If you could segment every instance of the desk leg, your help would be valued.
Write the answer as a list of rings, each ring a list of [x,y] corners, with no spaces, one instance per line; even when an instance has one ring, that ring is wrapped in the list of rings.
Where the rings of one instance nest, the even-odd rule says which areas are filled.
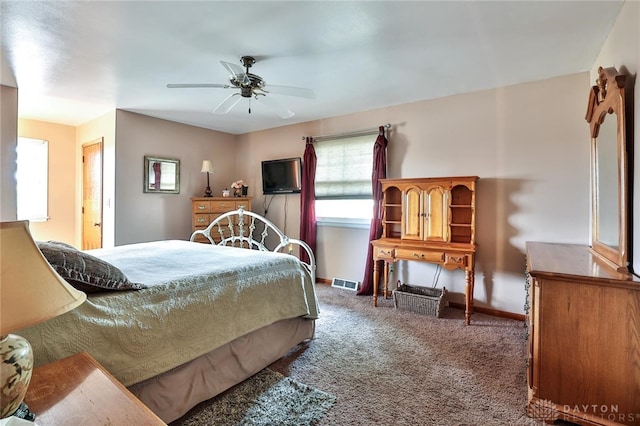
[[[387,299],[388,297],[389,268],[389,263],[386,261],[384,261],[383,277],[384,281],[384,290],[383,295],[384,293],[384,298]]]
[[[379,282],[378,284],[379,278],[378,280],[379,274],[379,263],[376,259],[373,262],[373,307],[377,307],[378,288]]]
[[[475,275],[473,270],[466,269],[465,272],[466,287],[465,290],[465,299],[466,304],[465,311],[465,321],[466,325],[469,325],[472,312],[473,312],[473,305],[474,283],[474,275]]]

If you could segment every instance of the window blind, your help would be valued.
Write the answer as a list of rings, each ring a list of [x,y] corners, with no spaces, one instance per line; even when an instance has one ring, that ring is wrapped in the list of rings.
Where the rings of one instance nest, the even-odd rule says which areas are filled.
[[[372,187],[373,147],[378,133],[335,139],[325,139],[320,142],[313,142],[317,158],[315,184],[316,199],[372,199]]]

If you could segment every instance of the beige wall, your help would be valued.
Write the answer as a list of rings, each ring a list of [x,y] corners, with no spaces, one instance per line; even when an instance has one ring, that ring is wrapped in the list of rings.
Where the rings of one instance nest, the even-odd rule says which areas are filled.
[[[203,196],[206,185],[206,175],[200,172],[203,159],[212,160],[215,172],[209,177],[213,194],[220,196],[223,189],[235,179],[235,136],[229,134],[148,117],[138,114],[117,110],[116,115],[115,199],[115,245],[137,242],[170,239],[188,239],[191,234],[191,206],[190,197]],[[163,194],[143,193],[143,160],[145,155],[176,159],[180,159],[180,194]]]
[[[631,2],[627,1],[623,6],[617,20],[600,52],[591,71],[590,83],[593,85],[597,76],[597,71],[600,66],[607,67],[613,66],[629,76],[627,83],[633,85],[633,103],[634,107],[630,114],[634,119],[634,138],[633,142],[634,152],[633,158],[629,158],[635,165],[635,172],[632,178],[634,192],[632,210],[630,219],[633,224],[633,236],[630,242],[635,242],[632,263],[633,269],[636,274],[640,274],[640,172],[640,145],[638,141],[640,137],[640,85],[637,80],[638,72],[640,68],[640,2]]]
[[[239,136],[237,166],[241,176],[258,183],[261,159],[303,155],[302,135],[321,135],[369,128],[388,123],[393,124],[388,149],[389,177],[411,177],[480,175],[477,197],[477,235],[478,249],[475,297],[478,305],[522,314],[525,297],[524,284],[524,242],[531,240],[587,243],[589,223],[589,157],[588,128],[584,120],[588,87],[588,72],[548,80],[397,106]],[[340,277],[362,280],[368,235],[368,230],[321,227],[318,232],[318,278]],[[281,227],[286,223],[288,233],[295,236],[299,233],[299,195],[277,196],[271,203],[268,216]],[[434,265],[402,262],[397,265],[392,279],[419,285],[431,285],[436,272]],[[464,276],[461,271],[443,271],[438,282],[454,293],[453,298],[463,301]],[[255,206],[261,205],[262,195],[257,193]]]
[[[16,88],[0,85],[0,221],[14,221],[17,217],[16,183],[15,176],[17,166],[16,161],[17,130],[18,122],[18,92]]]
[[[475,296],[477,304],[522,314],[524,301],[524,244],[528,240],[582,243],[589,243],[589,169],[588,128],[584,120],[588,89],[592,83],[594,71],[599,65],[624,67],[636,78],[640,54],[638,30],[640,6],[637,2],[626,2],[614,27],[591,71],[548,80],[403,105],[235,136],[119,111],[105,120],[116,124],[111,137],[114,145],[112,161],[114,187],[109,190],[113,215],[113,244],[172,238],[186,238],[190,233],[190,197],[203,194],[206,178],[199,172],[202,159],[212,159],[216,168],[211,184],[215,195],[237,178],[249,182],[249,195],[254,196],[253,210],[263,214],[269,202],[267,216],[293,237],[299,234],[299,195],[292,195],[264,199],[261,193],[260,161],[302,155],[304,144],[300,138],[369,128],[388,123],[393,125],[388,153],[390,177],[478,175],[477,237],[478,253]],[[362,278],[368,230],[321,227],[318,232],[318,277]],[[181,193],[177,195],[142,194],[142,164],[144,155],[166,156],[181,159]],[[15,89],[2,87],[2,219],[15,215],[15,197],[6,164],[15,145],[15,133],[4,123],[13,115],[17,121],[17,94]],[[413,284],[430,285],[436,269],[430,264],[400,263],[392,277]],[[438,281],[462,300],[464,276],[458,271],[444,271]],[[634,223],[640,223],[640,175],[635,172]],[[80,126],[76,133],[77,144],[95,139],[89,126]],[[635,115],[637,119],[640,85],[635,85]],[[640,120],[635,119],[635,135],[640,134]],[[635,149],[635,164],[640,164],[640,149]],[[640,241],[640,226],[636,226],[634,240]],[[634,257],[635,270],[640,270],[637,252]],[[110,124],[98,125],[103,135]]]
[[[30,138],[47,140],[49,153],[48,168],[49,190],[48,197],[48,210],[49,220],[44,222],[30,222],[30,230],[35,240],[56,240],[65,242],[77,246],[75,227],[78,213],[75,202],[75,190],[77,179],[75,164],[77,160],[75,145],[76,127],[28,119],[18,119],[18,136]]]

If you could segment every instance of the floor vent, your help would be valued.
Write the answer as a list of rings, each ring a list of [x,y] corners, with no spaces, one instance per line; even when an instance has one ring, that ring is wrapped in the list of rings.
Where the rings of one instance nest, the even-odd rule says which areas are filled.
[[[359,290],[360,282],[356,281],[343,279],[339,278],[333,278],[331,286],[334,287],[350,290],[355,291]]]

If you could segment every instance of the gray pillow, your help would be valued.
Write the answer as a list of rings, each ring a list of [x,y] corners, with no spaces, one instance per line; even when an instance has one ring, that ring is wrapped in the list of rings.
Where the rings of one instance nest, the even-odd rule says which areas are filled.
[[[65,243],[54,241],[39,241],[37,245],[54,270],[71,285],[77,289],[88,293],[97,292],[125,290],[134,290],[146,288],[144,284],[132,283],[121,270],[113,265],[96,257],[76,249]]]

